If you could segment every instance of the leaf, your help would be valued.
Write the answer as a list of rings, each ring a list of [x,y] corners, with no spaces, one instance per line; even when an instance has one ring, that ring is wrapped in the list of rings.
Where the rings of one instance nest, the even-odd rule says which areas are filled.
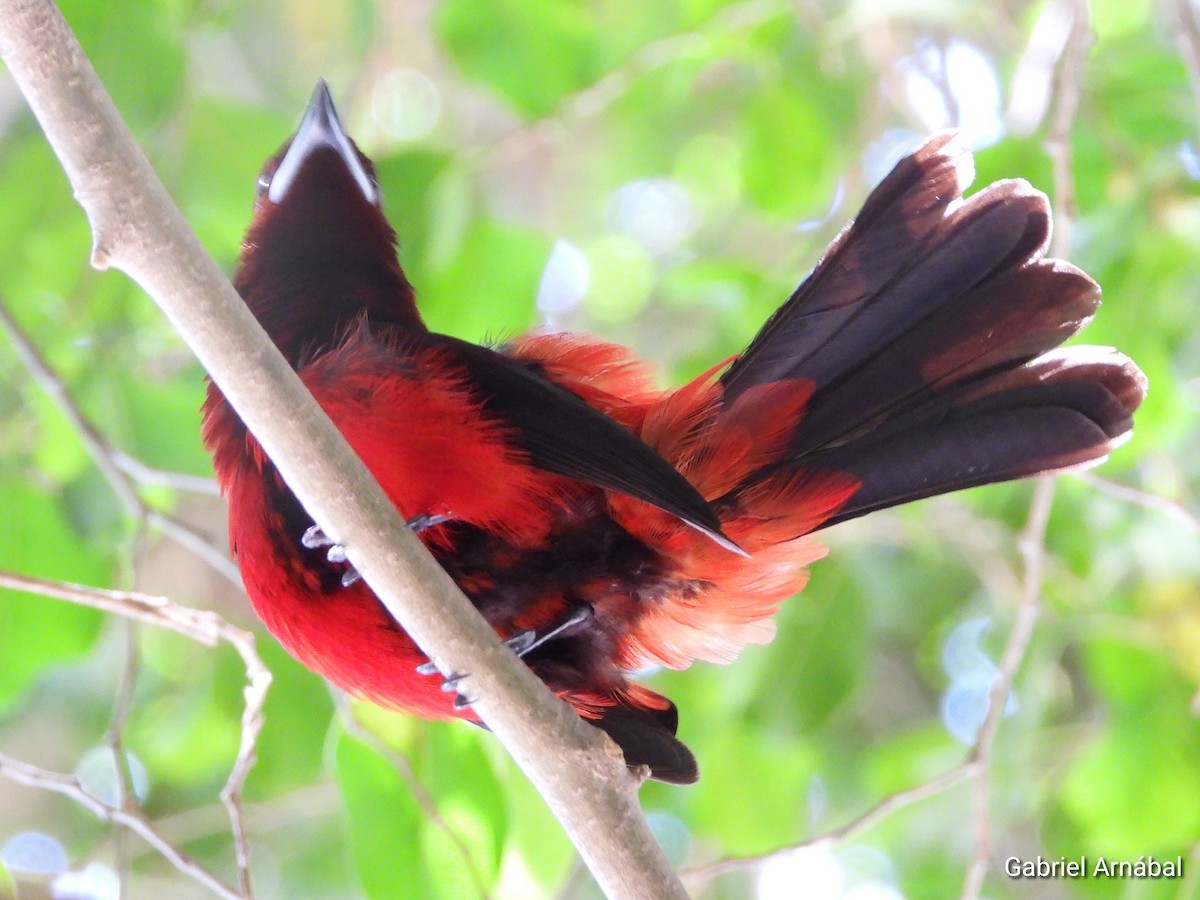
[[[484,4],[471,0],[450,0],[437,8],[436,27],[441,40],[467,75],[485,83],[509,100],[514,109],[529,119],[547,114],[566,96],[594,82],[602,72],[603,33],[598,32],[588,6],[567,0],[493,0]],[[537,60],[537,65],[513,65],[513,59]]]
[[[423,826],[422,813],[390,763],[357,739],[342,733],[337,736],[333,756],[334,775],[345,804],[345,824],[353,860],[365,893],[371,900],[397,900],[431,897],[432,882],[429,862],[423,853],[420,839]]]
[[[0,710],[17,700],[39,674],[49,667],[78,658],[92,647],[104,618],[99,612],[74,604],[5,589],[0,591]],[[49,498],[30,483],[10,477],[0,478],[0,496],[4,496],[4,515],[0,519],[0,569],[86,584],[106,584],[110,573],[104,556],[80,541],[55,498]]]

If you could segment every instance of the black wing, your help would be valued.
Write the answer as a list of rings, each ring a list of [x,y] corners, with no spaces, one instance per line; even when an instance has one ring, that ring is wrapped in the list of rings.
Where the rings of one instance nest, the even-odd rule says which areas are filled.
[[[428,335],[431,340],[448,351],[465,370],[484,406],[511,429],[516,442],[528,455],[530,463],[540,469],[634,497],[674,515],[734,552],[742,551],[722,533],[720,520],[710,505],[676,469],[628,429],[592,407],[576,395],[543,378],[531,368],[489,348],[441,335]]]

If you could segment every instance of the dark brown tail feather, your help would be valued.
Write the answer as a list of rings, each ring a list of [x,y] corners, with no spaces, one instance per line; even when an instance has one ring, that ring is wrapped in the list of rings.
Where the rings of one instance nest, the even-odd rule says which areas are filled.
[[[948,134],[939,134],[903,161],[874,189],[855,221],[836,238],[817,267],[765,324],[757,336],[720,379],[730,401],[754,385],[801,376],[806,361],[833,340],[863,309],[871,310],[883,289],[911,266],[918,253],[945,222],[948,209],[972,178],[972,161],[966,150]],[[825,382],[806,372],[819,385]]]
[[[699,779],[698,767],[694,755],[675,735],[678,723],[677,709],[673,703],[662,710],[650,710],[621,704],[605,709],[602,718],[586,721],[606,732],[622,750],[628,767],[647,766],[655,780],[677,784],[691,784]]]
[[[1132,414],[1145,393],[1145,379],[1131,360],[1107,348],[1073,347],[964,389],[845,444],[810,455],[803,465],[853,473],[863,484],[826,526],[876,510],[955,490],[1053,472],[1083,469],[1102,462],[1113,448],[1127,440],[1132,428]]]
[[[1131,361],[1112,350],[1080,347],[1047,354],[1088,322],[1099,305],[1100,289],[1085,273],[1063,261],[1042,259],[1049,240],[1050,213],[1046,198],[1022,181],[999,181],[964,201],[960,194],[973,175],[970,154],[949,134],[936,135],[894,169],[872,193],[856,221],[839,236],[816,269],[721,377],[729,400],[755,385],[790,377],[811,380],[815,389],[786,458],[750,480],[784,468],[833,469],[854,474],[863,486],[829,524],[889,506],[958,489],[1098,463],[1130,434],[1131,416],[1147,390],[1144,376]]]

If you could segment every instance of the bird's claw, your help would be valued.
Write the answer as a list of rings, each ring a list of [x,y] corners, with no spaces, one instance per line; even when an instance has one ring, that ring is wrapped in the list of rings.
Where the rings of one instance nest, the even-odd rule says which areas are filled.
[[[347,588],[361,579],[361,574],[348,560],[345,547],[328,536],[318,524],[312,524],[301,537],[301,545],[308,549],[328,548],[326,555],[327,561],[333,564],[344,564],[348,567],[342,574],[341,585]],[[451,516],[441,515],[421,514],[409,520],[406,524],[411,531],[417,533],[450,520]]]
[[[519,658],[524,656],[537,643],[537,632],[527,629],[522,629],[503,641]]]
[[[301,543],[305,548],[312,549],[318,549],[322,547],[333,546],[338,546],[335,541],[328,537],[319,525],[313,523],[303,534],[301,538]]]
[[[438,674],[442,675],[443,680],[440,689],[447,693],[457,693],[453,704],[455,709],[460,709],[470,705],[475,702],[459,691],[460,684],[468,677],[468,673],[445,675],[436,664],[431,660],[416,667],[415,671],[419,674],[425,676]]]
[[[550,629],[540,632],[528,629],[522,629],[511,636],[504,642],[522,659],[531,651],[589,621],[594,617],[594,609],[587,603],[576,603],[570,607],[567,617]]]
[[[576,626],[591,620],[594,614],[593,608],[587,604],[578,604],[572,608],[567,618],[552,628],[542,633],[529,629],[520,629],[503,641],[521,659],[535,648],[559,636]],[[465,673],[448,675],[442,672],[435,662],[431,660],[417,666],[415,670],[419,675],[431,675],[440,674],[443,679],[441,690],[448,693],[458,692],[453,705],[456,710],[474,703],[457,688],[469,674]]]
[[[450,521],[451,516],[446,515],[420,514],[408,520],[406,524],[409,530],[415,533],[419,533],[431,527]]]
[[[435,662],[430,660],[414,668],[417,674],[425,676],[436,675],[441,675],[443,681],[439,688],[444,692],[449,693],[454,692],[458,694],[454,701],[454,709],[460,709],[473,703],[459,689],[460,684],[468,677],[468,673],[454,674],[444,674]]]
[[[328,548],[326,555],[327,561],[333,564],[344,564],[348,567],[343,573],[341,579],[341,586],[348,587],[361,579],[361,575],[353,565],[349,563],[345,547],[329,537],[319,525],[314,524],[305,531],[301,538],[301,543],[305,548],[312,549]]]

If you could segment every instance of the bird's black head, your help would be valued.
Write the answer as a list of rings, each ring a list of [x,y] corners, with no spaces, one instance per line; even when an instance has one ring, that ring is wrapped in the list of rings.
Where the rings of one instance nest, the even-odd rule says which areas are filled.
[[[296,134],[265,164],[258,179],[254,218],[243,243],[235,284],[272,338],[293,363],[301,353],[333,339],[365,313],[370,319],[423,329],[409,284],[397,259],[394,232],[383,214],[374,166],[344,131],[326,84],[320,81]]]

